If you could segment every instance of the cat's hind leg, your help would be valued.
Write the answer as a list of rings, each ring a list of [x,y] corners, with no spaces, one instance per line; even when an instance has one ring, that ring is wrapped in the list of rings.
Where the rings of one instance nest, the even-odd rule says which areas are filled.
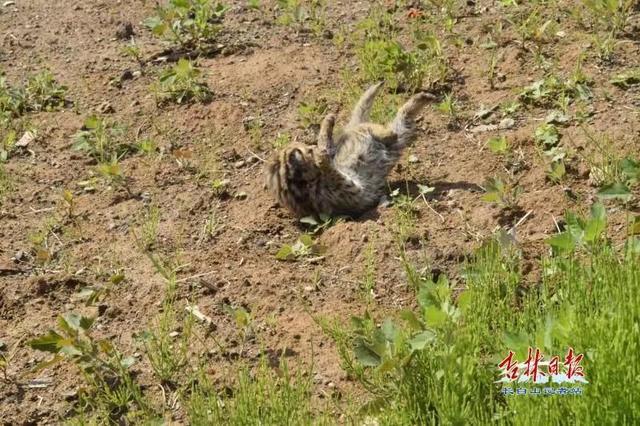
[[[361,97],[353,110],[350,120],[345,128],[355,127],[362,123],[367,122],[369,118],[369,114],[376,96],[384,82],[380,82],[369,87]]]
[[[434,95],[423,92],[415,95],[406,102],[398,111],[394,120],[390,123],[388,127],[390,131],[397,135],[396,149],[402,149],[411,142],[415,134],[415,120],[418,114],[427,103],[437,99]]]
[[[335,123],[335,115],[331,113],[326,116],[321,124],[320,130],[318,136],[317,144],[318,148],[330,158],[334,156],[336,151],[334,142],[333,137],[333,131]]]

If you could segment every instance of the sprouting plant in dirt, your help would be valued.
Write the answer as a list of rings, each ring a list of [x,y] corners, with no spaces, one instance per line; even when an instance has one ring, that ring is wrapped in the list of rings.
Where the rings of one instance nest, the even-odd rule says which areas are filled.
[[[284,244],[276,254],[276,259],[284,261],[294,261],[306,258],[321,256],[327,249],[315,241],[311,235],[307,234],[302,234],[294,244]]]
[[[428,71],[427,65],[431,62],[426,59],[428,55],[426,44],[420,44],[418,49],[408,50],[395,40],[388,39],[366,40],[362,46],[355,51],[361,66],[365,81],[379,81],[384,80],[391,91],[407,91],[412,92],[421,88]]]
[[[563,158],[551,161],[547,170],[546,174],[548,179],[553,183],[557,184],[561,182],[566,175],[566,167]]]
[[[133,198],[136,196],[133,192],[129,184],[129,179],[124,175],[118,158],[114,156],[109,161],[99,162],[96,168],[97,174],[105,180],[111,186],[116,189],[124,189],[127,193],[129,197]]]
[[[251,314],[242,306],[234,307],[230,305],[226,304],[224,307],[225,312],[233,319],[237,330],[239,331],[242,341],[239,353],[240,357],[244,352],[244,347],[246,343],[248,336],[253,333],[253,326]]]
[[[124,273],[120,272],[114,272],[108,279],[105,284],[98,283],[82,288],[79,292],[74,295],[74,299],[83,301],[88,306],[94,306],[102,302],[112,293],[113,289],[122,283],[125,279]]]
[[[634,189],[640,182],[640,162],[629,156],[618,161],[615,165],[615,170],[612,181],[607,182],[600,186],[597,196],[601,199],[605,200],[610,199],[618,199],[627,202],[633,199],[635,193]]]
[[[482,198],[483,201],[496,204],[499,206],[508,210],[516,210],[518,207],[518,198],[522,191],[522,187],[504,181],[498,177],[491,177],[486,180],[482,187],[486,191]]]
[[[99,117],[92,115],[86,119],[81,130],[76,133],[73,138],[74,142],[73,148],[76,150],[86,152],[94,158],[100,163],[108,162],[115,158],[120,158],[128,153],[130,147],[121,141],[125,131],[123,127]]]
[[[158,144],[154,139],[150,138],[144,138],[139,140],[134,143],[134,148],[140,153],[145,155],[150,156],[155,153],[158,149]]]
[[[568,79],[563,80],[554,75],[550,75],[543,79],[535,82],[531,85],[523,89],[519,96],[519,100],[525,105],[542,106],[549,106],[564,96],[569,100],[573,100],[577,99],[585,101],[590,99],[592,95],[590,87],[592,83],[591,79],[584,74],[579,64]]]
[[[300,119],[305,127],[310,127],[319,128],[321,122],[328,111],[328,105],[326,99],[322,98],[316,99],[318,100],[307,102],[301,102],[297,110],[299,119]]]
[[[201,236],[199,241],[200,243],[209,241],[217,235],[224,227],[219,211],[219,205],[214,205],[206,218],[202,227]]]
[[[295,26],[299,32],[307,28],[317,36],[321,34],[325,27],[325,15],[324,10],[325,4],[325,0],[277,0],[278,9],[279,15],[277,19],[278,24],[286,26]]]
[[[65,94],[66,96],[67,87],[58,84],[51,73],[46,70],[30,77],[27,82],[25,88],[27,96],[27,104],[29,109],[33,111],[50,111],[59,109],[65,106],[66,102]]]
[[[590,217],[580,217],[571,212],[567,212],[564,216],[565,222],[565,230],[553,236],[547,241],[550,245],[556,254],[565,253],[572,253],[577,247],[586,246],[584,247],[595,249],[606,230],[607,223],[605,207],[600,203],[594,203],[591,207]]]
[[[1,161],[0,163],[0,206],[2,205],[6,196],[13,188],[12,181],[8,172],[6,171],[5,166]]]
[[[150,416],[154,412],[144,397],[141,389],[130,371],[135,362],[135,358],[125,356],[119,352],[109,340],[95,338],[91,334],[95,319],[71,313],[58,317],[58,330],[52,330],[28,342],[29,346],[36,350],[52,354],[52,358],[44,361],[37,365],[36,370],[47,368],[62,362],[67,362],[75,366],[84,377],[87,387],[80,390],[78,410],[82,413],[92,413],[104,421],[127,422],[135,421],[138,416]]]
[[[540,148],[545,152],[550,150],[558,145],[561,139],[561,135],[559,131],[555,125],[549,123],[547,124],[543,124],[539,126],[535,130],[535,141]]]
[[[501,136],[497,136],[490,138],[487,142],[488,147],[491,152],[497,155],[503,155],[507,154],[510,150],[510,145],[506,136],[502,135]]]
[[[195,50],[206,54],[214,42],[220,30],[222,20],[228,8],[221,3],[210,0],[170,0],[163,6],[157,5],[155,15],[145,20],[145,24],[154,34],[184,50]]]
[[[627,24],[633,7],[636,2],[633,0],[580,0],[581,5],[576,6],[576,9],[588,12],[590,22],[596,26],[596,31],[604,31],[610,34],[612,38],[616,38],[620,32],[622,32]]]
[[[127,56],[136,61],[137,64],[142,68],[144,67],[145,63],[140,47],[136,44],[134,40],[131,40],[131,42],[127,43],[122,49],[123,54]]]
[[[277,150],[278,150],[286,146],[290,143],[291,139],[291,135],[287,132],[282,132],[284,133],[278,133],[272,144],[273,148]]]
[[[73,192],[65,188],[62,193],[62,200],[63,206],[65,210],[65,214],[66,218],[70,220],[74,220],[76,213],[75,214],[76,206],[76,201]]]
[[[627,70],[622,73],[615,75],[610,81],[610,83],[625,90],[633,86],[640,85],[640,68],[634,68],[636,69]]]
[[[160,210],[158,206],[154,204],[150,204],[144,211],[141,218],[142,222],[140,230],[139,244],[141,249],[146,252],[154,249],[157,243],[160,218]]]
[[[177,64],[163,71],[160,76],[158,81],[153,85],[153,90],[159,103],[164,103],[170,101],[180,104],[194,100],[205,103],[211,100],[212,94],[206,83],[200,81],[201,71],[190,61],[186,59],[180,59]]]
[[[541,7],[537,6],[532,9],[525,7],[517,8],[513,16],[509,21],[512,25],[520,38],[521,47],[526,50],[526,42],[531,41],[534,43],[536,52],[541,53],[542,44],[548,41],[549,34],[555,33],[554,28],[554,20],[545,18],[542,12],[543,10]]]
[[[251,9],[256,10],[260,10],[261,4],[260,0],[247,0],[247,6]]]
[[[68,102],[65,98],[67,87],[59,84],[48,70],[45,70],[29,77],[24,87],[11,87],[7,82],[5,77],[0,73],[0,119],[11,117],[15,118],[32,111],[51,111],[63,108]]]
[[[452,93],[446,93],[441,102],[437,106],[437,110],[444,114],[448,117],[450,126],[454,126],[457,125],[458,119],[458,111],[459,107],[457,101]]]
[[[502,58],[502,54],[497,52],[497,47],[490,48],[490,53],[487,62],[487,80],[492,91],[495,87],[496,72],[498,64]]]

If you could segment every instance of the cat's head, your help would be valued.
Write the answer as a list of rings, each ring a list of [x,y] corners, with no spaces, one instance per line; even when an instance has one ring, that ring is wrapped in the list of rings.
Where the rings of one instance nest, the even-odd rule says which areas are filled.
[[[306,214],[313,209],[311,195],[317,188],[321,174],[319,153],[316,146],[310,146],[299,143],[295,143],[288,146],[276,153],[266,166],[266,187],[276,198],[281,204],[298,214]]]

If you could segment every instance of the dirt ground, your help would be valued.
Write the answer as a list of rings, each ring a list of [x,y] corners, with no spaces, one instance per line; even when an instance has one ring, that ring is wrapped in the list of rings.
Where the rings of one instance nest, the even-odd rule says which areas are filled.
[[[233,348],[238,339],[237,328],[222,306],[244,306],[250,313],[267,349],[277,355],[284,347],[291,362],[314,363],[318,395],[352,389],[331,342],[314,322],[313,314],[344,318],[365,312],[361,286],[367,248],[373,244],[376,274],[375,297],[378,314],[413,304],[414,292],[407,287],[395,242],[392,209],[381,207],[357,220],[338,223],[319,235],[319,242],[328,249],[324,258],[313,263],[277,261],[274,256],[283,243],[293,243],[302,231],[297,221],[264,191],[262,161],[273,152],[271,141],[283,131],[310,143],[315,135],[298,120],[297,105],[339,87],[339,71],[357,64],[348,47],[338,48],[330,38],[314,37],[274,23],[275,5],[266,1],[262,13],[248,9],[243,1],[231,1],[220,38],[224,54],[196,60],[215,96],[209,104],[158,106],[149,88],[162,65],[151,64],[119,86],[111,82],[140,67],[121,51],[126,42],[115,36],[125,22],[133,23],[135,41],[147,57],[165,48],[140,22],[153,14],[154,2],[105,0],[63,2],[31,0],[0,7],[0,67],[9,81],[17,83],[46,67],[66,87],[74,106],[61,111],[34,114],[28,119],[37,128],[37,139],[5,165],[16,186],[0,207],[0,340],[8,347],[19,346],[7,370],[21,385],[0,384],[0,418],[4,424],[53,424],[70,409],[64,395],[72,395],[81,378],[68,366],[31,373],[30,369],[46,356],[27,347],[25,342],[55,326],[57,316],[70,311],[98,314],[96,335],[111,338],[125,354],[144,352],[133,336],[151,326],[162,304],[164,281],[136,243],[150,205],[159,207],[157,251],[172,257],[179,266],[179,300],[195,300],[201,312],[214,319],[216,337]],[[544,243],[567,208],[584,211],[597,191],[589,182],[589,165],[578,156],[562,186],[546,180],[544,163],[532,141],[535,127],[543,121],[546,111],[534,109],[517,113],[514,128],[501,132],[471,132],[472,125],[452,129],[446,116],[431,108],[423,113],[420,135],[391,176],[391,188],[428,184],[436,188],[426,202],[418,202],[417,227],[408,247],[411,259],[434,273],[444,272],[455,279],[465,258],[487,237],[502,226],[509,228],[530,212],[516,230],[525,258],[536,259],[545,254]],[[498,15],[492,1],[469,2],[455,29],[465,43],[446,51],[457,78],[451,84],[466,125],[477,110],[516,97],[517,90],[544,76],[518,45],[506,43],[498,71],[502,78],[492,90],[485,79],[486,51],[480,47],[486,26]],[[611,75],[640,64],[639,27],[629,26],[636,36],[620,44],[616,63],[607,66],[586,59],[583,71],[594,80],[592,114],[586,126],[595,134],[607,133],[620,152],[639,152],[640,125],[637,90],[624,91],[608,83]],[[87,192],[80,183],[90,178],[93,165],[87,156],[71,149],[72,139],[90,113],[125,125],[130,139],[152,137],[160,148],[156,156],[130,155],[120,163],[137,198],[102,184]],[[506,217],[499,208],[481,200],[484,179],[503,172],[503,162],[485,146],[487,138],[504,133],[522,155],[520,211]],[[53,218],[64,217],[63,190],[75,193],[77,222],[52,231],[52,259],[44,266],[36,260],[29,237]],[[565,22],[563,40],[546,47],[564,75],[572,70],[586,42],[573,23]],[[95,312],[71,296],[87,285],[104,282],[112,271],[121,269],[126,276]],[[351,27],[369,11],[369,2],[330,1],[327,10],[330,31]],[[578,153],[592,152],[583,130],[573,123],[563,130],[563,143]],[[222,228],[211,238],[203,238],[203,227],[213,211],[217,214]],[[212,348],[210,355],[211,374],[223,374],[228,363]],[[209,175],[228,180],[227,197],[218,197],[210,185]],[[258,147],[246,123],[255,117],[263,122]],[[260,346],[255,339],[241,356],[256,361]],[[136,366],[142,381],[152,373],[143,356]],[[614,230],[623,227],[625,214],[619,210],[610,217]],[[340,116],[344,119],[350,105],[341,105]],[[47,385],[34,388],[33,379],[40,379]]]

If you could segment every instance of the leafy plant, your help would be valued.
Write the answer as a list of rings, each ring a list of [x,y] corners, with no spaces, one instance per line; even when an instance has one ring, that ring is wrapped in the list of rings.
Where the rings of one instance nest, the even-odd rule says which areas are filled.
[[[542,124],[535,129],[535,141],[544,151],[548,151],[557,146],[560,141],[561,135],[556,126],[552,124]]]
[[[420,45],[416,50],[407,50],[397,41],[385,39],[374,39],[365,41],[361,48],[355,51],[362,68],[363,75],[366,81],[376,81],[385,80],[389,88],[393,91],[405,91],[414,92],[421,88],[428,71],[426,58],[428,54],[426,45]]]
[[[570,253],[574,251],[576,247],[584,245],[590,245],[593,249],[599,241],[606,228],[607,223],[606,216],[606,211],[603,205],[599,203],[594,203],[591,208],[591,215],[587,218],[581,218],[571,212],[565,213],[566,230],[554,236],[547,241],[556,253]]]
[[[300,119],[305,127],[314,127],[319,128],[320,124],[328,110],[328,104],[325,98],[321,98],[310,102],[301,102],[298,108],[298,115]]]
[[[576,72],[571,78],[564,81],[553,75],[537,81],[527,87],[520,93],[519,98],[524,104],[538,106],[548,106],[560,98],[566,97],[570,100],[576,99],[587,100],[591,98],[592,94],[589,87],[592,83],[590,79],[580,72]]]
[[[498,177],[493,177],[486,180],[483,186],[485,193],[482,198],[485,202],[495,203],[504,208],[511,209],[517,209],[517,200],[522,191],[522,188],[518,186],[513,187],[510,183],[506,183]]]
[[[634,0],[581,0],[582,5],[589,12],[592,22],[598,25],[601,29],[610,33],[615,38],[624,28],[628,21],[629,16],[634,5]]]
[[[115,158],[120,158],[129,152],[129,146],[121,141],[124,133],[124,128],[94,115],[85,119],[82,129],[74,135],[74,142],[73,149],[86,152],[93,157],[100,163],[104,163],[110,161]]]
[[[278,134],[272,144],[274,149],[280,149],[286,146],[290,143],[291,139],[291,137],[289,133],[283,132],[285,133],[278,133]]]
[[[488,147],[494,154],[503,155],[509,152],[510,146],[506,136],[502,135],[503,136],[498,136],[490,138],[487,142]]]
[[[211,100],[212,94],[206,83],[199,81],[201,71],[190,61],[186,59],[180,59],[177,64],[163,71],[159,78],[159,81],[154,84],[153,88],[160,103],[171,101],[180,104],[194,100],[205,103]]]
[[[308,257],[322,255],[326,249],[322,246],[314,241],[312,237],[307,234],[302,234],[293,245],[285,244],[281,248],[276,254],[276,259],[281,260],[293,261]]]
[[[458,103],[452,93],[445,94],[443,99],[437,106],[438,111],[448,116],[449,120],[450,120],[450,124],[455,124],[458,119]]]
[[[84,301],[87,306],[93,306],[105,300],[111,293],[113,289],[124,281],[125,277],[124,273],[116,273],[110,276],[106,284],[96,284],[82,288],[75,296],[76,299]]]
[[[317,36],[321,34],[325,27],[324,0],[277,0],[279,15],[277,19],[278,24],[286,26],[293,25],[297,26],[299,31],[302,30],[309,24],[309,29]]]
[[[7,82],[5,77],[0,74],[0,120],[11,118],[16,118],[28,112],[51,111],[62,108],[67,104],[66,95],[67,87],[58,84],[51,73],[45,70],[29,77],[24,87],[11,87]]]
[[[613,77],[610,81],[612,84],[617,86],[625,90],[629,88],[640,84],[640,68],[626,71]]]
[[[215,42],[215,38],[220,30],[220,24],[228,8],[221,3],[210,0],[169,0],[165,6],[156,6],[156,14],[145,21],[145,25],[156,35],[184,49],[195,49],[201,51],[206,51],[207,46]]]
[[[618,172],[614,175],[616,178],[613,182],[609,182],[600,187],[597,196],[601,199],[619,199],[625,202],[630,201],[633,197],[633,193],[631,189],[640,182],[640,162],[637,161],[629,157],[620,160],[617,168]]]
[[[77,367],[82,374],[89,388],[80,392],[80,410],[93,412],[101,421],[133,421],[143,415],[149,418],[153,415],[153,411],[129,370],[135,362],[134,357],[125,357],[106,339],[95,339],[91,333],[94,319],[71,313],[63,315],[58,318],[59,331],[51,330],[46,334],[27,342],[31,348],[52,354],[52,358],[37,365],[38,370],[52,366],[63,361],[69,362]]]

